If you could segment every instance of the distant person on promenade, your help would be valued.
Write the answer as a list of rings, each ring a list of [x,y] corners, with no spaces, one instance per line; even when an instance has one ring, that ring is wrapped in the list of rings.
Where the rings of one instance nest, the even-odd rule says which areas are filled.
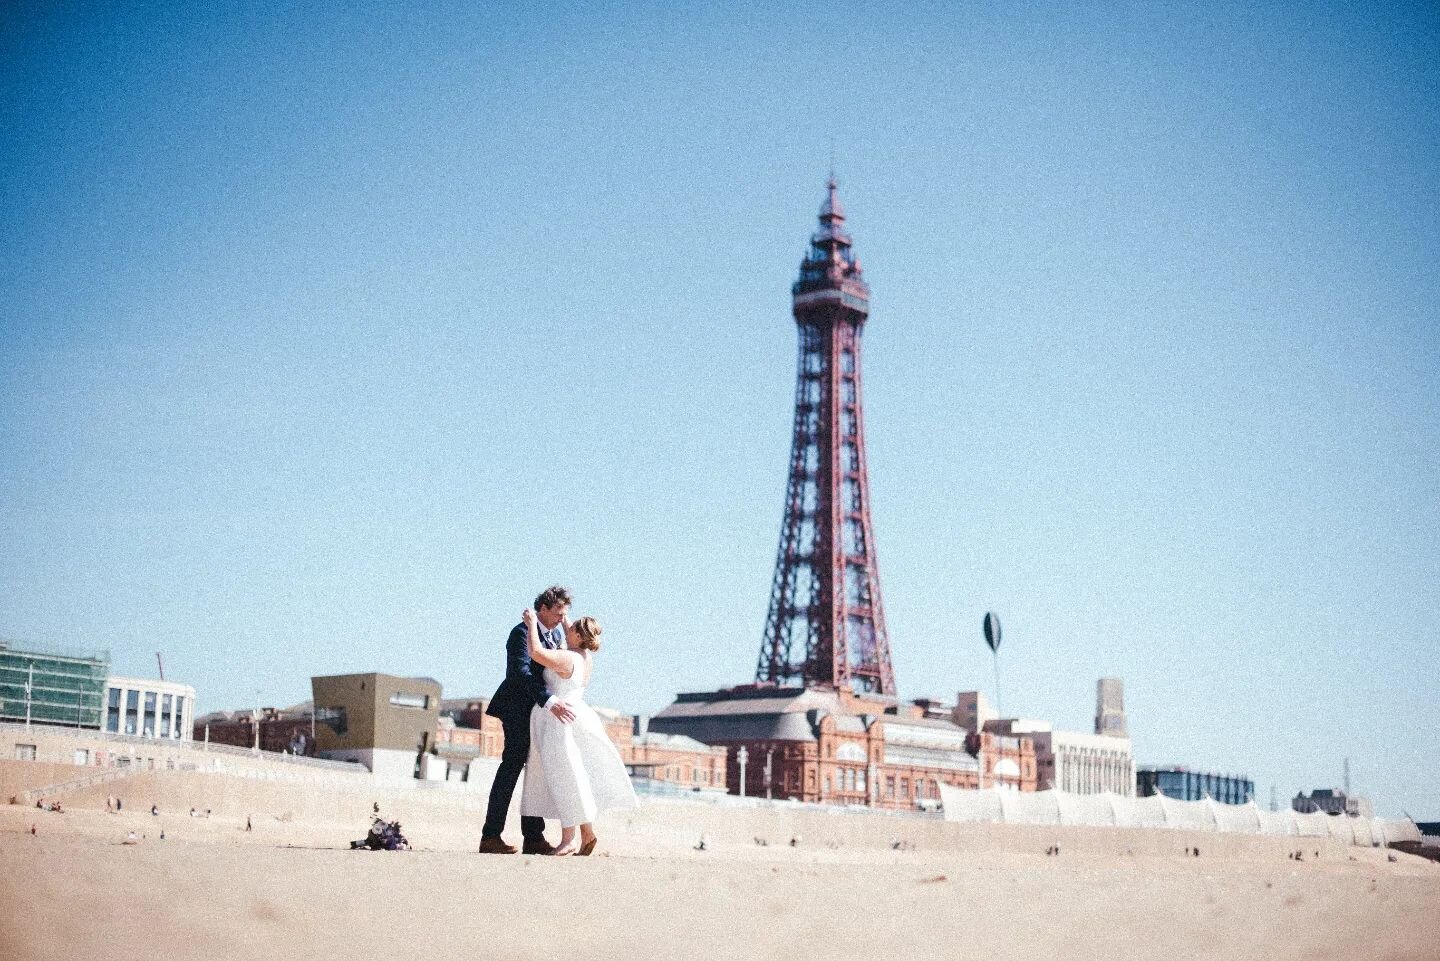
[[[493,780],[479,849],[481,853],[516,853],[516,848],[504,841],[502,836],[516,785],[530,755],[531,707],[549,711],[557,722],[567,724],[575,720],[576,714],[570,706],[547,690],[540,669],[530,657],[527,626],[522,622],[511,629],[506,642],[506,674],[485,712],[501,721],[504,739],[502,758]],[[563,624],[572,600],[566,588],[556,585],[543,590],[535,599],[534,606],[541,644],[545,649],[558,650],[566,645]],[[521,815],[521,827],[524,853],[547,855],[555,850],[544,838],[544,818]]]
[[[589,616],[564,625],[566,647],[562,650],[547,649],[541,642],[536,611],[526,609],[522,614],[532,661],[543,666],[543,680],[553,695],[572,708],[576,720],[566,723],[538,705],[531,710],[528,769],[521,801],[521,815],[560,820],[563,834],[554,855],[591,855],[598,843],[592,825],[597,815],[606,809],[635,807],[636,797],[623,762],[598,715],[583,698],[594,667],[594,656],[600,648],[601,625]]]

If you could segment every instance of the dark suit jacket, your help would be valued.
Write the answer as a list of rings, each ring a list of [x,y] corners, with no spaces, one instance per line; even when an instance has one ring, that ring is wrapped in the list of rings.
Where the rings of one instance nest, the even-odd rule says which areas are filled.
[[[503,719],[523,720],[528,719],[532,705],[543,707],[551,695],[545,686],[542,674],[543,668],[533,662],[529,654],[526,628],[522,621],[513,628],[506,641],[506,676],[497,689],[486,711],[488,715]]]

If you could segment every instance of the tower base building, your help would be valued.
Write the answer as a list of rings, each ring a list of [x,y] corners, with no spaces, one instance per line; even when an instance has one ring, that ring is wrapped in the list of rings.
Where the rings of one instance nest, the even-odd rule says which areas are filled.
[[[726,748],[727,787],[730,794],[842,805],[858,805],[897,810],[938,809],[941,783],[962,788],[997,787],[1026,792],[1036,790],[1036,761],[1030,737],[969,731],[955,723],[951,710],[933,710],[925,703],[894,705],[844,692],[812,688],[749,686],[713,692],[684,694],[649,721],[649,731],[679,735]]]

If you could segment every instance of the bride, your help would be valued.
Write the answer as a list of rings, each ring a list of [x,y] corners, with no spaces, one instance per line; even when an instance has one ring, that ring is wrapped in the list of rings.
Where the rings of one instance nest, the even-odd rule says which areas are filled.
[[[544,684],[553,695],[573,708],[576,718],[565,724],[547,710],[532,708],[530,723],[531,737],[520,814],[560,820],[563,836],[553,855],[591,855],[597,844],[592,822],[600,811],[634,806],[638,803],[618,751],[610,740],[598,715],[584,702],[584,692],[590,678],[602,628],[592,616],[566,624],[566,649],[550,650],[541,643],[535,611],[526,608],[522,616],[527,632],[530,658],[544,668]]]

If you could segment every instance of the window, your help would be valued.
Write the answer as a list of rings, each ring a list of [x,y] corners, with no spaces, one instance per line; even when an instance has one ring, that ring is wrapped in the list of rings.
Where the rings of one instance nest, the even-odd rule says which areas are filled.
[[[390,697],[389,702],[392,705],[407,708],[425,710],[429,705],[429,696],[425,694],[416,694],[401,692],[397,692]]]
[[[336,735],[345,735],[348,731],[348,723],[346,711],[344,707],[319,708],[315,714],[316,721],[328,725]]]
[[[886,798],[894,798],[896,793],[896,786],[894,776],[886,776]]]
[[[109,688],[107,695],[107,712],[105,730],[114,733],[118,733],[120,729],[121,690],[117,688]]]
[[[185,697],[182,695],[176,695],[175,700],[175,721],[173,733],[173,738],[180,738],[182,725],[185,721]]]
[[[37,746],[32,744],[23,744],[17,743],[15,746],[15,760],[32,761],[36,760]]]
[[[902,777],[900,780],[900,795],[903,799],[909,797],[910,790],[908,777]]]
[[[156,723],[157,695],[154,691],[145,693],[143,735],[149,737],[155,736]]]
[[[125,734],[132,735],[136,733],[139,721],[139,691],[131,690],[126,692],[126,701]]]

